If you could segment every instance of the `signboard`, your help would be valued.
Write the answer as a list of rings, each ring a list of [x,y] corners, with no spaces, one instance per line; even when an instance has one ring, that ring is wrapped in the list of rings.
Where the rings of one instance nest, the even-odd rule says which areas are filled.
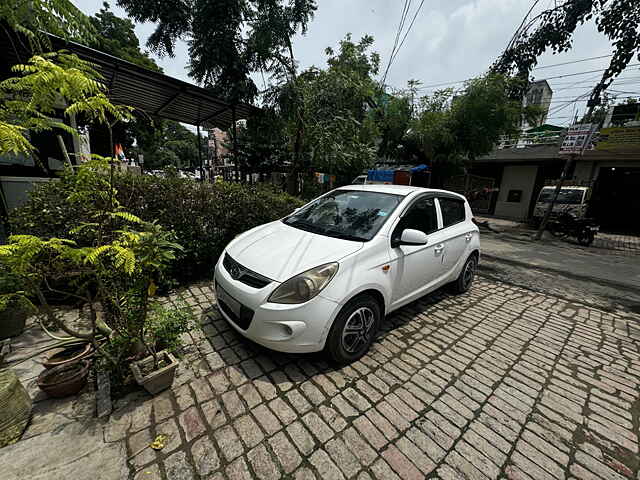
[[[563,155],[570,154],[574,154],[581,155],[585,149],[589,148],[592,135],[597,125],[589,124],[577,124],[569,127],[567,134],[564,139],[559,151],[559,154]]]
[[[617,127],[615,128],[605,128],[600,130],[598,141],[595,147],[596,150],[617,151],[640,151],[640,127]]]

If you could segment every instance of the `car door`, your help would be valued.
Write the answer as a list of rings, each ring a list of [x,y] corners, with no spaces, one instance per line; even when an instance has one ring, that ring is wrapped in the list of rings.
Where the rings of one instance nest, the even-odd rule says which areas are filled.
[[[466,216],[465,201],[459,198],[439,196],[437,200],[442,220],[442,228],[441,232],[443,235],[442,242],[444,245],[443,256],[442,260],[445,274],[449,277],[456,270],[458,265],[466,260],[466,250],[473,237],[473,228],[471,223],[467,221]]]
[[[404,245],[393,247],[389,244],[390,251],[391,267],[390,272],[393,276],[393,288],[391,308],[395,308],[429,292],[442,279],[444,272],[442,257],[444,246],[442,241],[443,237],[439,229],[440,220],[438,216],[438,211],[433,196],[423,196],[414,201],[403,213],[392,230],[391,240],[399,238],[403,230],[408,229],[420,230],[428,235],[428,241],[426,245]]]

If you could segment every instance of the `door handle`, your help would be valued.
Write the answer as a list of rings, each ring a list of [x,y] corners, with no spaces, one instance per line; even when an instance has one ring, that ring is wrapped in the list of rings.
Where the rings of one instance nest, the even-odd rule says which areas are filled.
[[[438,244],[440,245],[436,245],[434,248],[435,253],[437,254],[441,253],[444,249],[444,245],[442,244]]]
[[[473,234],[471,233],[467,233],[465,236],[465,239],[468,243],[473,238]]]

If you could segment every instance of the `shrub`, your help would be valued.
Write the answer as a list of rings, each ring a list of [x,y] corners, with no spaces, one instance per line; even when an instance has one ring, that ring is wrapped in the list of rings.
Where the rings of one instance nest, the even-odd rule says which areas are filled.
[[[155,221],[166,229],[174,231],[177,242],[185,249],[177,254],[177,260],[170,265],[167,276],[181,282],[211,277],[215,263],[227,243],[240,233],[261,224],[283,217],[302,204],[300,200],[266,185],[250,186],[227,183],[204,183],[173,177],[164,178],[122,174],[115,177],[114,182],[118,200],[123,208],[146,221]],[[91,206],[80,207],[66,200],[76,189],[77,176],[68,174],[59,181],[40,184],[32,191],[26,204],[14,210],[10,217],[11,233],[16,234],[30,234],[45,238],[55,237],[64,238],[73,237],[82,245],[82,233],[71,234],[72,230],[83,223],[91,221]]]

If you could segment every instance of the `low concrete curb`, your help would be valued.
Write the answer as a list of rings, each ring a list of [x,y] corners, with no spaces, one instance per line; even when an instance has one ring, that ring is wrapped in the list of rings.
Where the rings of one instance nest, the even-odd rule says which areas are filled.
[[[481,255],[481,259],[486,258],[495,261],[528,268],[554,273],[570,278],[583,281],[594,282],[624,290],[638,294],[640,293],[640,289],[634,286],[621,282],[617,282],[609,279],[597,278],[578,274],[565,270],[542,266],[498,256],[482,252]]]

